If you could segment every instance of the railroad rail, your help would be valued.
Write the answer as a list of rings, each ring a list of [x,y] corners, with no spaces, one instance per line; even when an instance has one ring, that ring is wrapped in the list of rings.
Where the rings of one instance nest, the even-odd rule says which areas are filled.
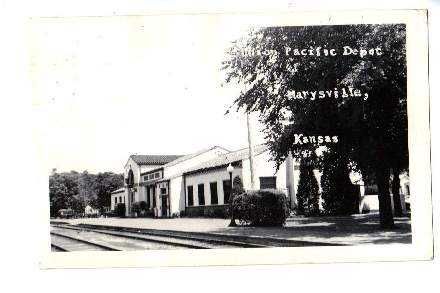
[[[54,236],[60,236],[83,242],[89,242],[91,241],[78,237],[73,233],[88,232],[90,237],[96,234],[100,234],[110,236],[110,240],[124,240],[129,243],[126,244],[139,247],[144,246],[145,243],[151,243],[160,245],[160,249],[173,249],[178,248],[201,249],[224,248],[262,247],[262,245],[245,243],[234,241],[219,240],[196,237],[187,237],[155,234],[151,233],[150,234],[121,231],[113,231],[80,227],[74,227],[66,225],[53,225],[51,226],[57,230],[50,233]],[[124,247],[125,244],[120,241],[118,248],[110,250],[125,250]],[[92,242],[96,246],[107,246],[100,243]],[[65,233],[69,230],[74,232],[72,233]],[[153,247],[148,249],[154,249],[154,244]]]
[[[75,237],[61,233],[51,231],[51,246],[54,252],[55,251],[67,252],[72,251],[91,251],[89,250],[98,251],[116,251],[121,250],[106,244],[93,241],[85,239],[81,237]]]
[[[229,235],[214,233],[192,232],[167,230],[145,229],[86,224],[72,225],[61,223],[50,223],[53,228],[81,232],[86,232],[100,234],[121,239],[128,239],[132,241],[154,243],[164,246],[159,248],[160,249],[190,248],[195,249],[230,248],[252,248],[275,247],[323,246],[337,245],[327,243],[319,242],[301,241],[277,238],[234,235]],[[159,249],[157,248],[145,248],[148,249]],[[123,247],[119,250],[125,250]]]

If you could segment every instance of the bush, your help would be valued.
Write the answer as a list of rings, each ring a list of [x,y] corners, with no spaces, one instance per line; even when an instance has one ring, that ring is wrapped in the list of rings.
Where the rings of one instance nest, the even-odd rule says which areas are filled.
[[[319,188],[318,183],[315,176],[313,172],[313,166],[310,161],[302,158],[300,165],[300,172],[298,185],[297,198],[297,213],[307,216],[310,216],[319,214]]]
[[[144,201],[140,201],[139,203],[139,207],[141,211],[146,211],[148,208],[147,203]]]
[[[118,217],[125,217],[126,209],[125,204],[123,203],[118,203],[115,207],[114,214]]]
[[[271,190],[250,191],[235,196],[232,203],[232,207],[234,212],[234,218],[238,220],[241,224],[245,224],[255,226],[283,226],[289,214],[286,197],[284,193],[275,190]]]
[[[141,210],[140,207],[140,203],[138,202],[134,202],[131,206],[131,213],[135,215],[139,215]]]
[[[204,209],[203,214],[204,212],[203,216],[209,218],[226,218],[226,208],[228,207],[218,206],[206,206]]]
[[[185,211],[180,213],[180,217],[198,217],[219,218],[227,218],[227,213],[228,205],[214,205],[212,206],[201,206],[187,207]]]

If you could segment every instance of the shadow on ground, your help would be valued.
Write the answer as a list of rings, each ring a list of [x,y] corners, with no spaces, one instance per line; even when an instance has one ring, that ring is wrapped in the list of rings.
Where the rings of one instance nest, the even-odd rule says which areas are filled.
[[[339,243],[343,243],[352,245],[367,244],[389,244],[393,243],[400,244],[410,244],[412,240],[410,219],[406,217],[395,218],[395,228],[390,230],[385,230],[380,227],[378,214],[368,214],[364,215],[356,215],[348,217],[312,217],[308,218],[302,217],[289,218],[286,222],[285,227],[246,227],[240,226],[233,228],[227,228],[215,230],[211,232],[225,233],[235,235],[242,235],[268,237],[283,238],[287,239]]]

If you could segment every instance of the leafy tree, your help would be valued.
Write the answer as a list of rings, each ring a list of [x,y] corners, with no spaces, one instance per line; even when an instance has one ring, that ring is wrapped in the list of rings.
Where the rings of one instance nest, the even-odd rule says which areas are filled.
[[[124,179],[122,174],[117,174],[110,172],[105,172],[103,173],[98,173],[96,176],[95,190],[97,195],[97,207],[103,212],[105,207],[109,207],[111,204],[111,192],[115,190],[124,186]]]
[[[302,214],[308,216],[319,215],[319,186],[313,171],[313,164],[307,158],[303,158],[300,162],[300,173],[298,185],[297,196],[297,210],[298,214]]]
[[[323,201],[322,206],[325,213],[331,215],[350,215],[357,212],[358,200],[358,194],[350,179],[349,174],[348,160],[344,155],[333,149],[331,149],[325,152],[321,160],[322,169],[321,184],[322,192],[321,196]]]
[[[96,196],[97,198],[96,192],[94,186],[96,182],[95,181],[95,177],[93,174],[89,174],[87,170],[85,170],[79,175],[78,180],[78,199],[83,200],[84,203],[83,206],[90,205],[93,207],[97,207],[93,204],[96,203]]]
[[[49,188],[50,210],[50,214],[52,217],[57,216],[58,210],[70,208],[71,199],[74,195],[78,193],[77,182],[74,173],[62,173],[60,174],[56,173],[49,177]]]
[[[86,171],[79,173],[75,171],[70,171],[72,172],[60,173],[53,172],[49,179],[49,185],[50,211],[51,216],[57,216],[58,210],[61,209],[70,208],[74,210],[78,213],[83,213],[84,209],[87,204],[94,208],[98,208],[103,212],[103,208],[110,205],[111,192],[123,186],[123,175],[110,172],[98,173],[97,175],[91,174]]]
[[[393,227],[393,221],[389,191],[390,168],[404,170],[407,160],[407,144],[405,34],[405,25],[390,25],[309,26],[303,27],[269,27],[250,31],[248,35],[233,43],[223,64],[227,82],[237,82],[243,89],[233,104],[247,112],[258,112],[260,119],[265,125],[266,138],[273,157],[280,165],[291,151],[296,157],[304,150],[314,151],[321,146],[331,146],[331,142],[315,143],[296,143],[296,135],[316,136],[330,134],[338,138],[338,151],[345,154],[353,164],[351,166],[366,175],[375,175],[379,190],[380,222],[382,227]],[[336,49],[340,50],[344,45],[353,48],[381,48],[381,55],[375,54],[361,57],[357,55],[343,56],[339,50],[337,56],[298,56],[286,53],[293,48],[309,48]],[[356,88],[369,95],[366,99],[340,96],[336,99],[326,98],[321,100],[297,99],[290,94],[292,90],[299,91],[335,89],[343,87]]]

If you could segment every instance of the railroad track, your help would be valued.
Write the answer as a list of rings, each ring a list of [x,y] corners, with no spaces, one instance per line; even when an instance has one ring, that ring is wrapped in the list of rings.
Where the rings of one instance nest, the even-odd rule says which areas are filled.
[[[52,250],[58,252],[81,251],[115,251],[120,250],[106,244],[88,240],[81,237],[75,237],[61,233],[55,232],[51,232],[51,246]]]
[[[101,250],[132,250],[155,249],[175,249],[179,248],[194,249],[233,248],[265,247],[265,245],[255,244],[231,240],[218,239],[205,237],[184,235],[171,235],[168,233],[155,232],[117,231],[104,229],[77,227],[56,224],[52,225],[52,240],[54,237],[64,237],[73,240],[77,239],[81,242],[91,242],[95,246],[101,246]],[[104,248],[109,245],[103,243],[112,243],[109,249]],[[54,251],[63,251],[58,249],[54,246]],[[86,250],[81,247],[77,250]],[[87,239],[96,239],[92,241]],[[85,235],[80,237],[80,234]],[[57,246],[63,246],[55,244]],[[66,251],[72,251],[68,249]]]
[[[151,229],[141,228],[143,229],[133,228],[99,225],[85,224],[73,225],[51,222],[52,230],[56,229],[64,233],[69,232],[71,236],[75,237],[80,234],[84,234],[89,239],[90,237],[95,238],[102,243],[107,243],[112,244],[119,250],[137,250],[160,249],[180,249],[184,248],[199,249],[228,248],[252,248],[275,247],[293,247],[316,246],[343,246],[346,244],[338,244],[322,242],[296,240],[279,238],[222,234],[214,233],[195,232]]]

